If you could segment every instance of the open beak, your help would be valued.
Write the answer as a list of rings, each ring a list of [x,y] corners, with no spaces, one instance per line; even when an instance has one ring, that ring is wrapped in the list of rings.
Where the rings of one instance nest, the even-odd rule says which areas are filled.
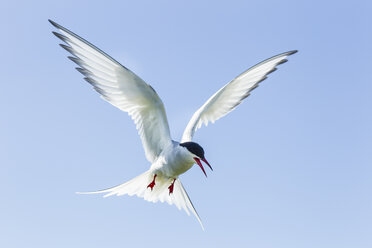
[[[202,164],[203,163],[201,163],[199,158],[194,157],[193,159],[194,159],[201,169],[207,178],[207,175]],[[212,167],[210,165],[207,161],[206,159],[202,159],[202,161],[206,163],[210,168],[213,172],[213,170]]]
[[[201,160],[206,163],[213,172],[213,169],[206,159],[205,158]]]

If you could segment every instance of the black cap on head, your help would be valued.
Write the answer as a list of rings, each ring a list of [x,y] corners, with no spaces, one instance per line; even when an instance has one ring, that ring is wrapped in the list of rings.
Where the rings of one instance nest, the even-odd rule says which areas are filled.
[[[179,145],[189,149],[187,150],[196,155],[200,158],[204,159],[204,151],[202,147],[198,144],[194,142],[183,142],[185,143],[180,143]]]

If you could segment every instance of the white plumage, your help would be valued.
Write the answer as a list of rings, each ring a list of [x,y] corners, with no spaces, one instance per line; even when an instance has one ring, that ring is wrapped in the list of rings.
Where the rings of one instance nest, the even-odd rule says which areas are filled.
[[[204,151],[201,146],[191,140],[195,132],[204,124],[213,123],[230,112],[245,99],[258,84],[266,78],[268,74],[276,70],[276,66],[285,62],[287,57],[298,51],[291,51],[277,55],[254,66],[241,74],[223,87],[207,100],[205,104],[194,113],[184,132],[180,143],[171,139],[165,109],[163,103],[153,88],[132,72],[105,53],[96,47],[72,32],[54,22],[49,20],[53,26],[57,28],[60,33],[52,32],[68,45],[61,44],[61,46],[73,55],[70,59],[80,66],[77,69],[101,96],[106,101],[123,111],[128,113],[134,121],[142,142],[147,159],[151,164],[150,169],[142,174],[123,184],[104,190],[85,193],[106,193],[105,197],[113,195],[135,195],[151,202],[165,202],[176,205],[180,209],[184,209],[188,214],[193,213],[203,227],[202,223],[178,176],[191,168],[196,161],[205,174],[205,172],[200,160],[204,161],[212,169],[204,156]]]

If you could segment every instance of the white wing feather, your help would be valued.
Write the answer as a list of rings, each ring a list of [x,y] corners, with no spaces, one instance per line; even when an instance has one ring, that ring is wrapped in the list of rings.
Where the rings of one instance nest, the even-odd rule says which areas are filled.
[[[220,118],[224,116],[236,108],[245,98],[249,96],[251,91],[257,87],[259,83],[266,79],[268,74],[276,70],[276,66],[285,62],[287,57],[297,52],[298,51],[290,51],[272,57],[252,67],[241,74],[223,87],[207,100],[205,104],[195,112],[188,124],[183,134],[181,142],[191,141],[196,130],[200,128],[204,124],[207,126],[209,122],[213,123]]]
[[[69,46],[61,44],[61,46],[73,55],[70,59],[80,66],[77,70],[85,76],[85,80],[92,85],[97,92],[100,93],[102,98],[111,104],[123,111],[128,113],[134,121],[139,134],[140,135],[147,159],[152,163],[165,147],[171,144],[171,138],[167,119],[163,103],[153,88],[132,72],[105,53],[87,41],[70,31],[54,22],[49,20],[61,33],[52,32]]]

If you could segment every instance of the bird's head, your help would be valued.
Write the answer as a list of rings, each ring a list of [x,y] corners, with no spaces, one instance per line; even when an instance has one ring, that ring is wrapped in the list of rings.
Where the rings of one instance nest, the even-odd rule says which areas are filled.
[[[184,147],[191,153],[192,157],[194,160],[199,166],[205,175],[206,177],[207,175],[200,160],[201,160],[207,164],[212,171],[213,171],[212,167],[211,166],[205,158],[204,153],[204,149],[198,144],[194,142],[183,142],[185,143],[180,143],[180,146]]]

